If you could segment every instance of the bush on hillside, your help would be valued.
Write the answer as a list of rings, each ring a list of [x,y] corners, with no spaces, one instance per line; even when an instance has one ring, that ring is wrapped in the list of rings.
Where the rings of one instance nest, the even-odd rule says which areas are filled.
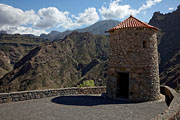
[[[80,87],[94,87],[95,85],[94,80],[86,80],[84,81],[83,82],[83,83],[77,86]]]

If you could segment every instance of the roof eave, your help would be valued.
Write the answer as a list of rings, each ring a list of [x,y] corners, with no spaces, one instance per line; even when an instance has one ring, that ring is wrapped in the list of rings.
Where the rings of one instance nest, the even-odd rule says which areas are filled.
[[[159,31],[159,29],[153,26],[151,27],[127,27],[130,28],[148,28],[152,29],[156,31]],[[114,32],[116,30],[120,30],[118,29],[110,29],[104,32],[107,33]],[[125,28],[121,28],[119,29],[123,29]]]

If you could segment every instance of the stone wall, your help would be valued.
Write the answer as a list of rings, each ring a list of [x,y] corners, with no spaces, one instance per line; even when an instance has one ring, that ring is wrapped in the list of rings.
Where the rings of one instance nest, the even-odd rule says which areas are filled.
[[[65,88],[54,89],[44,90],[40,90],[26,91],[18,92],[4,93],[0,93],[0,104],[3,103],[12,102],[25,101],[23,100],[38,99],[47,97],[58,96],[70,95],[79,94],[101,94],[105,92],[106,91],[106,87],[104,86],[99,86],[97,87],[91,87],[77,88],[79,87]]]
[[[27,100],[45,98],[45,97],[62,96],[66,95],[85,94],[101,94],[105,92],[106,91],[106,87],[104,86],[100,86],[98,87],[91,87],[79,88],[75,87],[69,88],[51,89],[47,90],[42,90],[24,91],[20,92],[4,93],[0,93],[0,103],[15,102]],[[158,115],[154,118],[151,120],[179,120],[180,118],[180,100],[178,95],[175,90],[172,89],[166,86],[161,86],[161,93],[165,95],[166,97],[166,101],[169,106],[167,110],[166,110],[162,113]]]
[[[157,40],[156,31],[148,28],[126,28],[124,29],[120,29],[110,33],[110,46],[109,59],[108,68],[109,78],[107,82],[107,94],[110,98],[114,98],[116,97],[117,79],[118,73],[129,73],[129,100],[132,101],[143,101],[156,100],[160,98],[160,88],[158,62]]]
[[[164,94],[166,99],[165,99],[168,106],[169,106],[167,110],[165,110],[165,111],[154,118],[151,120],[180,120],[180,98],[177,92],[173,89],[167,86],[161,86],[161,93]]]

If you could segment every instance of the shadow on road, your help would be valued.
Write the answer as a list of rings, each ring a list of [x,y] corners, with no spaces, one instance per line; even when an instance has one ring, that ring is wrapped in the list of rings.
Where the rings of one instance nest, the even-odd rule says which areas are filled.
[[[53,102],[59,104],[67,105],[82,106],[92,106],[99,105],[114,104],[127,104],[131,103],[126,101],[120,100],[118,100],[106,99],[100,96],[93,96],[82,95],[78,96],[62,96],[56,97],[50,100]]]

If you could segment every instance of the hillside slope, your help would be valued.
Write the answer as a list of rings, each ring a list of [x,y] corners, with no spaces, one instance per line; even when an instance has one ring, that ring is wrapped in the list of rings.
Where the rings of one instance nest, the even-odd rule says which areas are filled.
[[[94,80],[96,85],[104,85],[107,77],[106,70],[107,72],[108,47],[108,43],[109,37],[104,35],[94,35],[91,33],[81,33],[74,31],[63,39],[56,40],[52,42],[46,43],[40,45],[42,42],[35,44],[38,46],[22,58],[24,52],[22,51],[30,50],[29,45],[22,46],[22,44],[16,43],[11,45],[19,46],[15,49],[4,46],[5,44],[3,42],[4,49],[1,50],[0,55],[0,64],[6,65],[0,67],[4,69],[0,71],[7,73],[10,68],[12,71],[7,74],[2,78],[0,80],[0,92],[5,92],[27,90],[43,89],[52,88],[67,87],[76,86],[81,83],[85,80]],[[158,27],[160,31],[159,31],[158,35],[159,49],[161,59],[160,66],[160,74],[161,84],[165,84],[174,88],[180,89],[180,31],[180,12],[180,5],[177,10],[167,14],[162,14],[159,12],[154,13],[152,18],[149,23],[154,26]],[[97,27],[96,29],[87,29],[91,31],[96,31]],[[12,63],[15,64],[13,69],[11,65]],[[26,42],[26,44],[32,44],[32,42]],[[55,36],[59,34],[55,32]],[[14,59],[19,55],[18,59]],[[22,59],[19,61],[20,57]],[[52,33],[52,37],[54,37]]]
[[[180,77],[179,79],[180,73],[180,34],[179,30],[180,32],[180,6],[178,6],[177,10],[176,10],[171,13],[166,14],[162,14],[159,12],[154,13],[153,17],[152,18],[149,23],[159,28],[160,30],[159,35],[158,33],[159,39],[159,50],[161,59],[160,68],[160,73],[161,83],[164,84],[168,85],[174,88],[177,88],[180,84]]]
[[[75,31],[65,38],[65,39],[54,42],[46,43],[36,48],[31,51],[18,62],[14,65],[14,70],[5,75],[0,81],[0,92],[6,92],[24,90],[42,89],[62,87],[66,87],[75,86],[83,81],[87,79],[91,79],[95,80],[95,85],[105,85],[105,79],[103,78],[106,74],[103,69],[107,68],[103,66],[107,65],[106,64],[107,56],[108,40],[106,36],[97,35],[93,35],[89,33],[79,33]]]
[[[31,50],[35,47],[39,46],[40,44],[49,41],[41,38],[37,38],[25,35],[14,34],[14,35],[9,34],[5,34],[1,33],[0,36],[0,78],[8,72],[12,70],[14,64],[17,62],[25,55]]]
[[[11,66],[9,57],[4,54],[4,52],[0,51],[0,79],[2,77],[11,70],[12,70],[12,64]]]

